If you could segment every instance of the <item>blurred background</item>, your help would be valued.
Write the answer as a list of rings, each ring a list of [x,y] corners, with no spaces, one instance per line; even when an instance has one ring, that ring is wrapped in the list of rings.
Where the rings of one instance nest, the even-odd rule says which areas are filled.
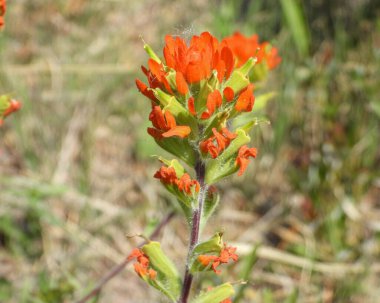
[[[126,236],[142,233],[147,234],[172,210],[173,201],[152,176],[160,165],[150,155],[162,153],[147,134],[149,103],[134,87],[135,77],[144,78],[139,67],[147,61],[141,37],[160,54],[165,34],[179,35],[185,39],[206,30],[221,38],[239,30],[248,36],[255,33],[278,48],[283,61],[256,95],[272,91],[277,93],[257,115],[269,119],[271,124],[260,124],[252,132],[254,145],[259,149],[259,157],[253,161],[244,177],[234,177],[219,185],[222,195],[221,206],[205,232],[206,236],[223,229],[227,241],[238,247],[240,262],[227,268],[222,276],[205,276],[202,287],[224,281],[248,280],[245,290],[235,302],[380,302],[380,6],[378,0],[235,0],[195,0],[191,1],[147,0],[57,0],[9,1],[5,29],[0,35],[0,93],[9,93],[23,102],[23,109],[8,119],[0,131],[0,302],[33,303],[50,302],[74,302],[87,293],[110,268],[124,259],[140,240]],[[87,302],[164,302],[158,293],[144,284],[129,266],[108,283],[98,296]],[[180,212],[164,229],[160,237],[164,248],[181,269],[186,255],[188,231]]]

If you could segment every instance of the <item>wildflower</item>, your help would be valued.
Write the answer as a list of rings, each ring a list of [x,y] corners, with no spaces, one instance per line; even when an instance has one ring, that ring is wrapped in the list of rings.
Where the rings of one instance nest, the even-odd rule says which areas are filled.
[[[189,126],[177,126],[176,121],[173,115],[168,111],[163,112],[159,106],[154,106],[150,114],[149,119],[153,123],[154,128],[148,128],[148,132],[153,138],[158,139],[164,138],[175,136],[182,138],[186,137],[190,134],[191,130]]]
[[[243,174],[247,167],[249,163],[249,157],[251,157],[255,158],[257,154],[257,149],[255,148],[249,148],[245,145],[239,149],[238,154],[236,161],[237,164],[239,168],[238,176],[240,176]]]
[[[136,248],[135,248],[128,257],[128,260],[136,259],[137,261],[134,265],[135,272],[142,278],[148,277],[148,278],[153,280],[157,277],[157,272],[149,267],[149,259],[140,249]]]
[[[0,29],[4,26],[5,20],[4,22],[4,17],[6,10],[6,0],[0,0]]]
[[[194,187],[196,192],[199,192],[200,186],[199,182],[198,181],[191,179],[190,175],[186,173],[185,173],[179,178],[178,178],[174,168],[172,167],[167,167],[163,166],[155,173],[154,177],[161,180],[164,184],[171,185],[175,185],[178,189],[180,191],[184,192],[189,195],[191,194],[191,190],[194,185]]]
[[[262,63],[260,62],[265,61],[269,69],[273,69],[281,62],[281,58],[278,56],[278,52],[276,48],[270,46],[268,42],[265,42],[261,44],[259,43],[259,39],[257,35],[253,35],[250,37],[246,37],[240,33],[236,32],[231,36],[223,39],[222,43],[227,44],[232,51],[234,55],[237,60],[236,64],[238,68],[243,65],[249,58],[254,57],[257,59],[257,64]],[[270,48],[269,53],[267,50]]]
[[[229,247],[225,245],[224,244],[224,248],[221,251],[219,255],[220,256],[210,255],[202,255],[198,256],[198,261],[205,267],[207,267],[211,265],[212,270],[217,274],[219,275],[221,272],[221,270],[218,270],[217,267],[222,264],[226,264],[231,260],[235,262],[238,260],[238,255],[235,254],[236,248],[234,247]]]
[[[236,138],[236,134],[232,133],[226,128],[222,128],[221,132],[218,132],[215,127],[214,129],[213,127],[212,131],[214,135],[211,137],[205,140],[200,143],[200,148],[203,153],[209,153],[214,160],[224,149],[228,147],[231,141]]]

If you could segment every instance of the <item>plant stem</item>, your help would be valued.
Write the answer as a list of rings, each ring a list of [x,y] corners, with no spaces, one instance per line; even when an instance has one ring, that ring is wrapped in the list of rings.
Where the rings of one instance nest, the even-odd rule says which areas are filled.
[[[190,271],[190,257],[194,247],[198,244],[200,231],[200,226],[202,215],[203,206],[207,192],[208,187],[205,183],[205,167],[204,163],[200,160],[198,160],[195,167],[197,180],[200,185],[200,190],[198,196],[198,202],[195,208],[193,208],[191,226],[190,240],[187,260],[184,278],[181,296],[179,302],[180,303],[187,303],[191,288],[193,280],[193,276]]]

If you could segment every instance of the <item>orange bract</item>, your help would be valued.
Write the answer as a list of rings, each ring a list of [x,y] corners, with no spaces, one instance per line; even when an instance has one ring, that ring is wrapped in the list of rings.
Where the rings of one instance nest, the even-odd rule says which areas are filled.
[[[221,132],[218,132],[215,127],[212,130],[214,135],[200,143],[200,148],[203,153],[209,153],[214,160],[224,149],[228,147],[231,141],[236,138],[237,135],[235,133],[231,133],[227,128],[222,128]]]
[[[159,106],[154,106],[149,116],[149,120],[153,123],[154,128],[148,128],[148,133],[156,139],[160,139],[164,137],[169,137],[176,136],[181,138],[185,138],[190,134],[191,130],[189,126],[177,126],[175,119],[172,114],[168,111],[163,112]]]
[[[242,111],[246,112],[250,112],[253,108],[255,98],[253,94],[254,85],[253,84],[249,84],[240,94],[235,105],[235,109],[238,111],[242,112]]]
[[[203,112],[201,116],[201,119],[207,119],[211,117],[217,108],[219,108],[222,104],[222,98],[221,94],[219,90],[216,90],[214,91],[208,95],[207,100],[206,107],[207,105],[207,111]]]
[[[195,83],[210,77],[212,70],[216,70],[218,74],[218,79],[221,83],[224,78],[228,78],[232,71],[234,65],[234,61],[232,52],[228,46],[220,44],[217,39],[207,32],[203,32],[200,36],[193,36],[188,46],[182,38],[169,35],[165,37],[166,44],[163,51],[165,60],[167,66],[182,74],[188,83]]]
[[[149,260],[148,256],[145,255],[141,249],[135,248],[128,257],[128,260],[137,259],[137,263],[134,264],[134,268],[136,273],[142,278],[147,276],[151,279],[155,279],[157,274],[157,272],[149,267]]]
[[[251,157],[255,158],[257,154],[257,149],[255,148],[249,148],[245,145],[239,149],[238,154],[236,161],[238,166],[239,166],[239,171],[238,175],[240,176],[243,174],[247,167],[249,163],[249,157]]]
[[[177,182],[177,178],[175,170],[173,167],[167,167],[163,166],[155,173],[154,178],[160,179],[163,183],[168,184],[174,184]]]
[[[173,185],[177,186],[178,190],[184,192],[189,195],[192,193],[191,190],[193,186],[195,187],[195,191],[199,193],[200,185],[198,181],[191,179],[190,175],[186,173],[184,173],[179,180],[173,167],[167,167],[163,166],[155,173],[154,177],[161,180],[164,184]]]
[[[235,254],[236,248],[234,247],[228,247],[225,245],[218,256],[210,255],[202,255],[198,256],[198,260],[202,265],[206,267],[210,265],[211,263],[211,267],[216,274],[220,274],[222,270],[217,270],[217,268],[220,264],[224,264],[228,263],[230,259],[235,262],[238,260],[238,255]]]

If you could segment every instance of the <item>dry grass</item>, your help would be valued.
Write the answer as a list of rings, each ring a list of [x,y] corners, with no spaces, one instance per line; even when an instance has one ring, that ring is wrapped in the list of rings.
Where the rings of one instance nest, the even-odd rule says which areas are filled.
[[[257,258],[245,294],[245,302],[284,302],[297,289],[297,302],[360,302],[376,303],[380,295],[380,240],[380,184],[379,117],[374,109],[380,97],[379,82],[379,30],[369,30],[367,21],[361,23],[360,32],[368,37],[353,45],[328,38],[302,62],[293,54],[290,34],[284,27],[275,31],[276,11],[270,9],[272,4],[261,5],[256,21],[233,19],[230,4],[205,1],[112,1],[52,1],[37,0],[10,2],[6,31],[0,38],[0,92],[11,92],[23,101],[24,108],[0,130],[0,302],[72,302],[86,293],[113,266],[121,262],[140,239],[126,236],[149,232],[173,208],[171,199],[151,176],[158,165],[149,155],[161,153],[146,134],[148,107],[146,101],[135,91],[134,80],[146,58],[142,50],[141,36],[158,50],[162,45],[163,36],[168,33],[186,36],[207,29],[219,33],[241,27],[249,33],[251,21],[260,32],[260,25],[269,24],[261,32],[275,38],[285,61],[269,83],[280,93],[266,112],[273,126],[259,126],[252,135],[260,150],[260,156],[244,179],[234,178],[220,185],[223,196],[220,209],[205,233],[210,236],[215,230],[224,230],[227,240],[236,244],[242,258],[258,243]],[[145,286],[128,267],[104,287],[97,302],[163,302],[159,294]],[[181,216],[177,215],[161,233],[161,244],[181,269],[187,248],[187,230]],[[242,263],[228,270],[222,279],[236,281],[241,279]],[[227,29],[219,27],[220,19]]]

